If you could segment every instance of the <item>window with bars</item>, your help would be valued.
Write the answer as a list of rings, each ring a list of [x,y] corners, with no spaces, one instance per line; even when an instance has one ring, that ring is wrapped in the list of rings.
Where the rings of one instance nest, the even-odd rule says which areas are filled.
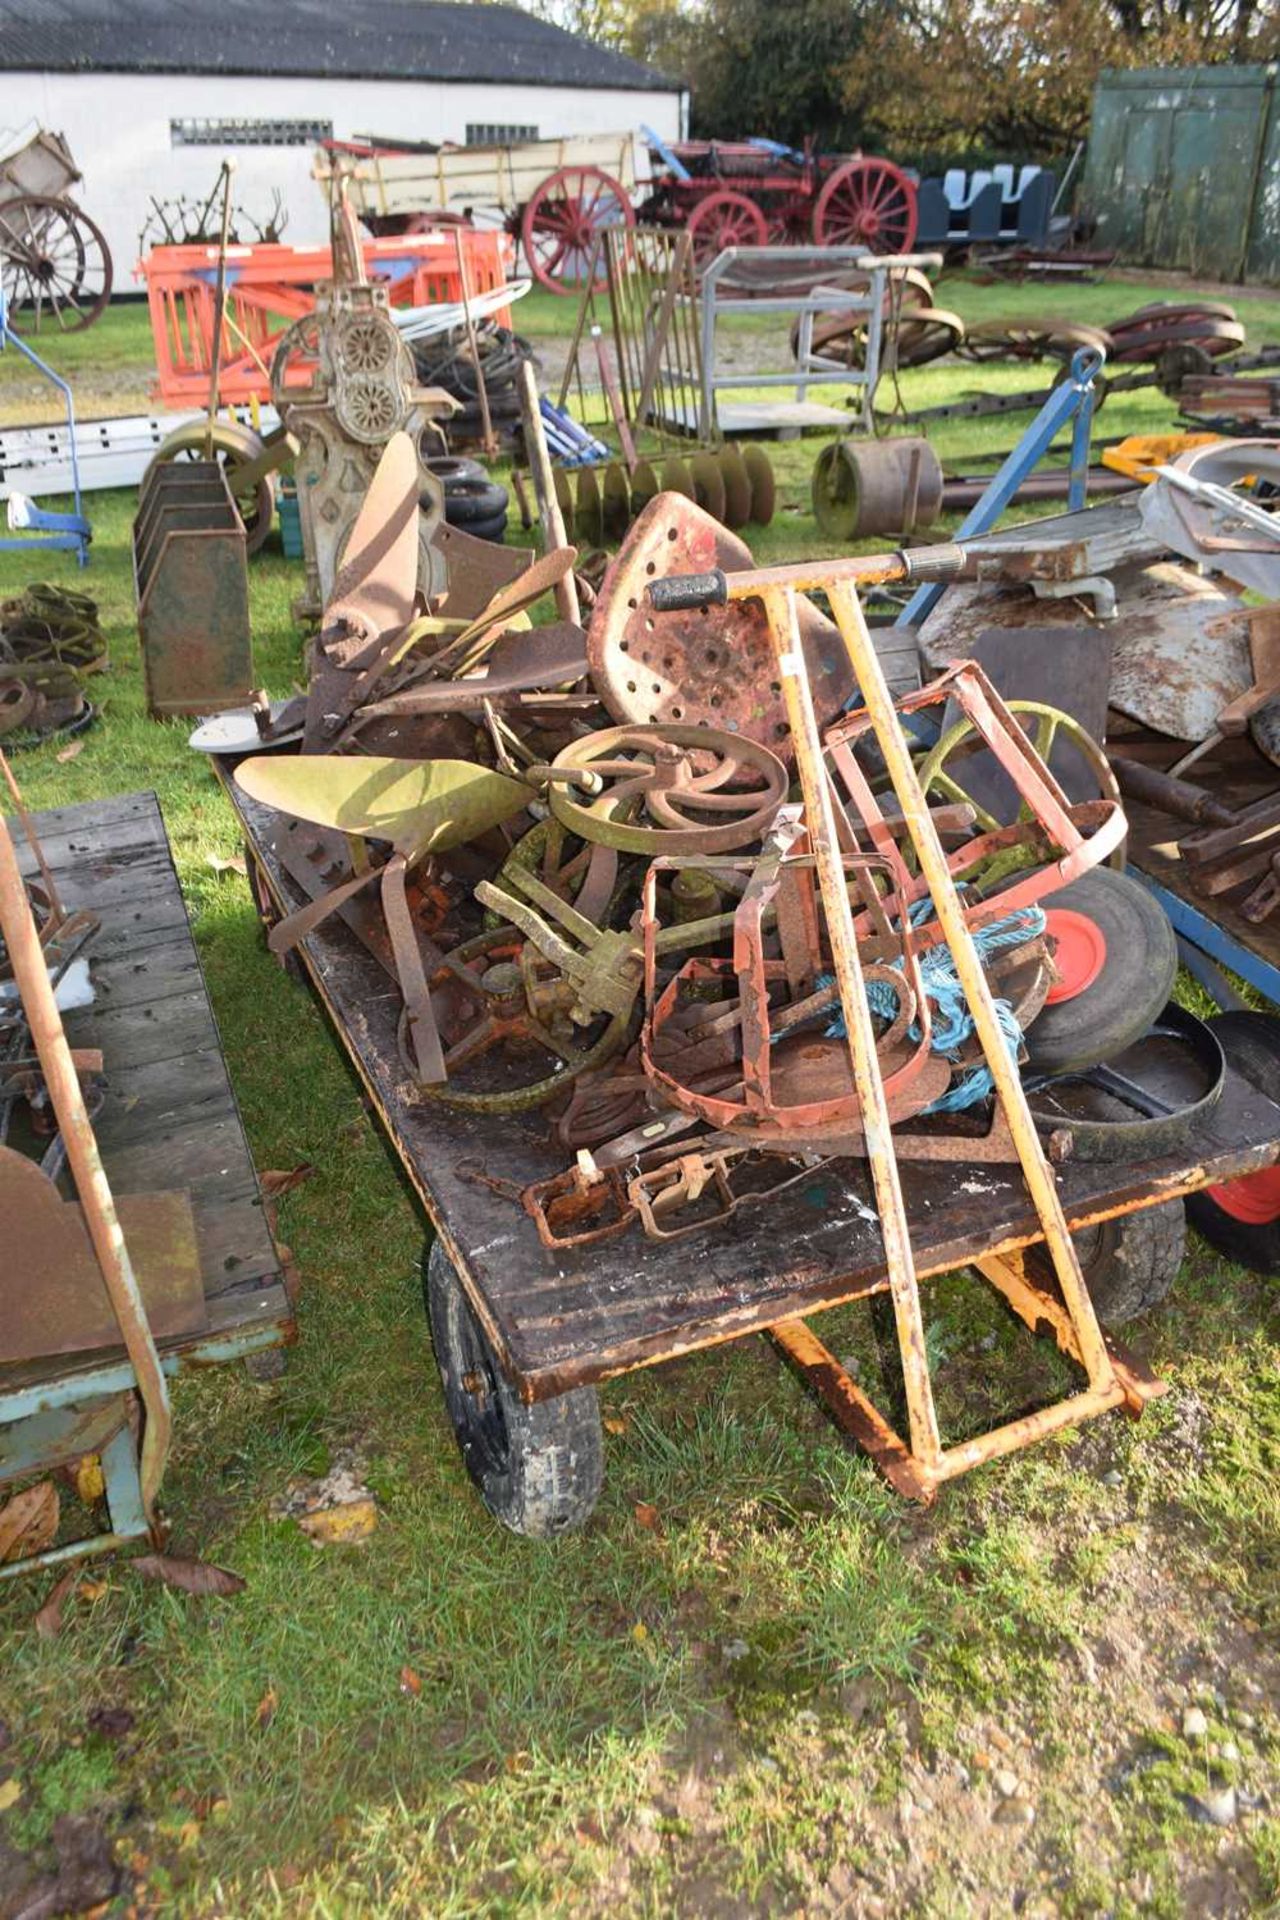
[[[333,137],[333,122],[318,120],[292,120],[190,118],[170,120],[171,146],[312,146]]]
[[[466,145],[471,146],[494,145],[507,145],[527,141],[535,141],[540,137],[537,125],[529,125],[494,123],[468,123],[466,130]]]

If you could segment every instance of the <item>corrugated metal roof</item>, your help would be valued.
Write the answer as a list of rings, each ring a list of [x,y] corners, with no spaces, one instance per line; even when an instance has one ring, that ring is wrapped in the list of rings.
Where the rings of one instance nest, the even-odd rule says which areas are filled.
[[[675,90],[676,84],[640,62],[590,43],[511,5],[447,4],[440,0],[199,0],[183,9],[170,0],[0,0],[0,70],[227,73],[479,82]]]

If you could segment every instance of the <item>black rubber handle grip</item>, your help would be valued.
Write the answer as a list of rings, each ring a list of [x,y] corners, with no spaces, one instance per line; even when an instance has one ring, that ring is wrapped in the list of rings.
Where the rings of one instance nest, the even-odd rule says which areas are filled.
[[[716,569],[703,574],[677,575],[653,582],[648,591],[648,600],[655,612],[684,611],[695,610],[706,604],[726,605],[728,596],[726,575],[722,570]]]

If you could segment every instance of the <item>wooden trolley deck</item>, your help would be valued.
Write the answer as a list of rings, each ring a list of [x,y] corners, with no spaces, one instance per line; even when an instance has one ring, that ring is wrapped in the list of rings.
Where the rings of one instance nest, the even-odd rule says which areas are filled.
[[[88,952],[96,1002],[64,1019],[72,1046],[102,1049],[108,1093],[94,1126],[107,1176],[115,1195],[170,1189],[188,1193],[192,1203],[207,1311],[206,1329],[159,1345],[167,1369],[237,1357],[293,1338],[292,1313],[223,1056],[156,796],[147,792],[36,814],[35,827],[66,908],[93,910],[103,923]],[[97,1392],[117,1391],[133,1377],[121,1348],[0,1367],[0,1423]],[[34,873],[34,861],[18,836],[24,871]]]
[[[840,1161],[756,1211],[673,1246],[650,1242],[636,1226],[618,1238],[558,1257],[542,1246],[531,1218],[485,1179],[521,1186],[559,1171],[566,1156],[547,1142],[545,1116],[479,1118],[422,1098],[401,1067],[396,1041],[400,995],[336,914],[306,938],[298,952],[510,1379],[528,1403],[879,1291],[887,1286],[882,1243],[866,1168],[857,1161]],[[1217,1110],[1177,1155],[1125,1167],[1066,1165],[1058,1178],[1071,1227],[1161,1203],[1205,1184],[1259,1168],[1280,1158],[1280,1109],[1231,1072]],[[1043,1237],[1017,1168],[905,1163],[902,1171],[920,1276],[946,1272],[980,1256],[1030,1245]],[[244,829],[248,851],[278,909],[289,913],[304,902],[272,851],[275,815],[235,787],[228,762],[218,768]]]

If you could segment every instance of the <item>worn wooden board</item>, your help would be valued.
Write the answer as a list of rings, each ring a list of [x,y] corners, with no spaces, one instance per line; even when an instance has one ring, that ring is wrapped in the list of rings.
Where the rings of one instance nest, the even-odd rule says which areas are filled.
[[[400,998],[386,976],[335,916],[307,938],[299,953],[369,1094],[513,1381],[531,1401],[876,1291],[884,1285],[883,1249],[866,1169],[859,1161],[840,1161],[760,1211],[671,1247],[652,1243],[636,1227],[617,1240],[559,1257],[542,1248],[530,1218],[476,1175],[521,1186],[560,1170],[565,1156],[547,1143],[541,1117],[475,1118],[422,1098],[400,1065],[394,1037]],[[1234,1078],[1216,1114],[1182,1155],[1133,1168],[1063,1168],[1059,1185],[1074,1225],[1166,1199],[1207,1181],[1268,1164],[1280,1154],[1280,1110]],[[921,1274],[945,1272],[982,1252],[1028,1245],[1042,1236],[1018,1175],[1003,1168],[903,1163],[903,1179]],[[236,789],[224,767],[229,793],[276,902],[291,911],[299,899],[271,852],[272,815]]]
[[[102,1049],[108,1091],[95,1131],[109,1180],[121,1197],[166,1189],[189,1194],[194,1216],[208,1323],[203,1331],[161,1344],[178,1352],[273,1325],[289,1332],[291,1312],[226,1066],[156,797],[141,793],[35,815],[37,832],[65,906],[90,908],[101,916],[102,929],[88,950],[96,1004],[66,1017],[71,1045]],[[5,1391],[32,1385],[33,1366],[0,1368],[0,1410]],[[63,1374],[110,1361],[112,1350],[100,1350],[52,1365]],[[24,870],[34,872],[34,863],[19,833],[18,844]]]

